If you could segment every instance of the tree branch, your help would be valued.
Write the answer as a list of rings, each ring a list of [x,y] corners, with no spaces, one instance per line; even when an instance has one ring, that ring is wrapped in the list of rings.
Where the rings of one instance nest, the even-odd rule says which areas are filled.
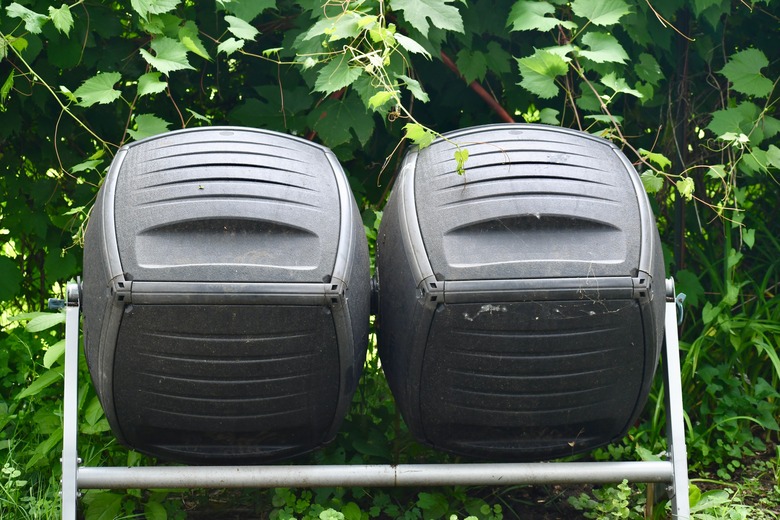
[[[473,81],[468,85],[476,94],[483,99],[504,122],[513,123],[515,122],[514,118],[496,101],[494,97],[489,94],[477,81]],[[459,77],[465,81],[464,77],[450,57],[442,50],[440,54],[443,63]]]

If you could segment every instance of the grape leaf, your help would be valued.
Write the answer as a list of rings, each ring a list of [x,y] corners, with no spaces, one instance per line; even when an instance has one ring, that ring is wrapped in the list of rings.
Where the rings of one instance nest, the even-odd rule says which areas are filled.
[[[618,93],[622,93],[629,94],[641,99],[644,96],[638,91],[629,87],[624,78],[617,77],[615,72],[612,72],[602,77],[601,82],[604,85]]]
[[[254,40],[259,33],[257,29],[247,22],[240,18],[226,14],[225,19],[229,25],[228,30],[235,36],[240,39],[247,40]]]
[[[121,74],[117,72],[108,72],[104,73],[100,73],[84,82],[80,87],[76,89],[73,93],[76,97],[80,99],[79,106],[88,107],[97,104],[107,104],[113,102],[121,96],[121,91],[114,89],[114,85],[121,80]]]
[[[335,41],[348,38],[350,39],[358,37],[362,30],[361,21],[366,19],[367,17],[351,11],[347,11],[334,18],[324,18],[315,23],[303,36],[304,40],[308,40],[318,37],[327,36],[328,41]]]
[[[71,102],[78,104],[78,98],[66,87],[62,85],[60,85],[59,89],[62,94]]]
[[[639,155],[659,167],[663,171],[672,164],[670,160],[667,157],[660,153],[650,151],[643,148],[638,148]]]
[[[362,68],[358,67],[351,67],[349,64],[349,58],[345,53],[339,57],[332,60],[320,69],[315,84],[314,90],[328,94],[337,91],[350,85],[362,74]]]
[[[484,79],[487,72],[487,59],[483,52],[476,50],[472,52],[467,49],[463,49],[458,52],[456,59],[457,66],[467,83],[469,84],[476,80],[480,81]]]
[[[555,109],[549,108],[543,108],[540,112],[540,122],[543,124],[558,126],[561,124],[558,116],[560,113],[560,111]]]
[[[687,270],[679,270],[674,274],[675,284],[678,294],[683,293],[686,295],[685,304],[686,307],[698,307],[700,301],[704,299],[705,295],[705,291],[696,274]]]
[[[571,4],[572,11],[578,16],[588,19],[592,24],[600,26],[607,26],[616,24],[623,16],[631,12],[629,5],[623,0],[574,0]]]
[[[86,171],[97,171],[97,167],[105,161],[98,159],[90,159],[77,164],[69,169],[71,173],[76,173]]]
[[[164,74],[169,75],[170,72],[187,69],[195,69],[189,63],[187,56],[187,49],[184,44],[171,38],[165,37],[152,39],[151,46],[156,55],[153,55],[144,49],[140,49],[141,54],[147,63]]]
[[[373,79],[367,74],[363,74],[350,86],[350,90],[354,91],[359,97],[366,108],[380,114],[384,118],[386,117],[391,107],[387,103],[377,106],[371,104],[371,100],[377,93],[385,91],[383,87],[374,84]],[[375,102],[380,100],[380,98],[376,98]]]
[[[140,24],[142,29],[152,35],[164,35],[165,31],[165,20],[158,15],[152,15],[149,19],[145,20],[142,19]]]
[[[368,102],[368,108],[376,111],[388,102],[394,98],[394,93],[387,91],[383,90],[378,92],[371,97]]]
[[[457,149],[454,153],[454,158],[456,162],[456,171],[459,175],[463,175],[466,173],[465,168],[465,164],[469,157],[469,151],[465,148]]]
[[[639,61],[634,65],[634,69],[638,77],[644,81],[656,87],[664,77],[664,76],[658,63],[654,56],[647,53],[641,53],[639,56]]]
[[[28,48],[29,44],[28,39],[21,37],[15,38],[8,36],[5,38],[0,39],[0,53],[3,57],[7,56],[7,48],[9,44],[14,49],[19,52],[24,52]]]
[[[74,21],[69,8],[67,4],[63,4],[58,8],[54,8],[53,6],[49,6],[48,11],[49,11],[49,15],[56,29],[60,32],[68,35],[74,24]]]
[[[250,22],[265,10],[276,7],[276,0],[217,0],[218,4],[231,13],[247,22]]]
[[[589,32],[582,37],[582,43],[590,47],[590,50],[580,50],[579,54],[584,57],[596,63],[614,62],[619,63],[623,63],[630,58],[622,46],[615,37],[609,34],[597,32]]]
[[[767,172],[769,165],[769,160],[767,156],[767,152],[755,146],[750,149],[749,153],[743,155],[739,165],[740,170],[751,176],[760,172]],[[743,134],[738,139],[738,144],[741,145],[749,141],[749,138]]]
[[[776,168],[780,169],[780,148],[774,145],[770,144],[767,151],[767,157],[768,163]]]
[[[780,119],[775,118],[765,114],[762,119],[761,124],[763,131],[765,139],[771,139],[780,132]]]
[[[705,11],[711,7],[719,5],[723,3],[723,0],[693,0],[693,10],[695,15],[699,16]]]
[[[429,129],[417,123],[408,123],[404,126],[405,134],[405,138],[410,140],[421,149],[430,145],[432,141],[436,138],[436,134]]]
[[[663,186],[663,178],[656,175],[650,171],[645,171],[640,177],[644,187],[647,192],[651,194],[657,192],[661,190]]]
[[[555,77],[568,73],[568,66],[565,58],[555,53],[545,50],[536,50],[533,55],[523,58],[517,59],[518,66],[522,77],[520,84],[522,86],[532,93],[544,99],[548,99],[553,97],[558,94],[559,89],[555,82]]]
[[[397,74],[396,77],[404,83],[407,88],[412,94],[414,98],[426,104],[430,99],[427,93],[423,89],[420,83],[416,80],[406,75],[402,74]]]
[[[719,164],[717,165],[711,165],[707,171],[707,175],[711,178],[724,180],[726,177],[727,173],[723,164]]]
[[[138,81],[138,86],[137,91],[139,98],[146,95],[159,93],[164,91],[167,87],[167,82],[161,81],[160,80],[161,73],[157,72],[151,72],[141,76]]]
[[[219,44],[217,48],[217,53],[224,52],[228,56],[229,56],[244,46],[245,40],[238,39],[231,37],[224,41]]]
[[[137,130],[128,130],[128,132],[135,140],[139,140],[148,137],[162,133],[167,132],[170,125],[168,122],[152,114],[141,114],[134,117],[135,118]]]
[[[431,55],[423,46],[413,39],[406,36],[402,34],[394,34],[395,39],[400,46],[406,50],[411,53],[423,54],[426,58],[431,59]]]
[[[487,51],[485,54],[488,69],[498,74],[502,74],[510,72],[511,68],[510,61],[511,63],[512,55],[502,48],[501,44],[495,41],[490,41],[487,46]]]
[[[548,31],[560,25],[568,29],[576,28],[576,24],[569,21],[562,21],[555,18],[546,16],[554,13],[555,8],[547,2],[522,0],[518,0],[513,6],[508,17],[507,26],[512,25],[511,31],[521,31],[536,30],[544,32]]]
[[[3,83],[2,87],[0,87],[0,107],[4,106],[13,87],[14,83],[15,76],[15,72],[12,70],[9,75]]]
[[[25,25],[25,30],[33,34],[37,34],[41,33],[44,23],[49,19],[46,16],[35,12],[23,6],[16,2],[14,2],[7,7],[6,11],[9,17],[14,18],[21,18]]]
[[[193,119],[207,123],[210,123],[212,119],[209,116],[201,114],[187,107],[186,111],[192,116],[191,119]]]
[[[758,106],[750,102],[743,102],[736,106],[716,111],[712,113],[712,119],[706,128],[711,131],[717,136],[724,136],[731,133],[738,135],[750,131],[761,110]]]
[[[179,39],[184,46],[191,52],[207,60],[211,59],[205,47],[199,37],[199,32],[197,26],[193,21],[189,20],[179,29],[178,34]]]
[[[464,33],[464,27],[461,15],[457,8],[448,4],[456,0],[395,0],[392,4],[393,9],[403,12],[405,18],[409,23],[413,27],[427,37],[431,27],[446,30],[454,31],[460,33]]]
[[[692,178],[686,177],[675,183],[678,190],[681,195],[688,201],[692,200],[693,195],[695,188],[695,184]]]
[[[307,41],[317,37],[321,37],[326,35],[334,25],[334,21],[329,18],[324,18],[319,20],[310,27],[301,37],[303,41]]]
[[[362,146],[366,144],[373,133],[374,127],[373,117],[366,110],[358,96],[351,95],[339,100],[332,99],[328,100],[310,114],[310,121],[313,121],[312,127],[326,146],[333,148],[351,141],[354,134]]]
[[[167,36],[171,38],[177,38],[181,27],[184,21],[179,16],[169,13],[151,15],[148,19],[140,22],[142,29],[156,36]]]
[[[176,8],[180,0],[131,0],[131,7],[142,19],[146,20],[150,14],[160,14],[169,12]]]
[[[744,94],[757,97],[766,97],[772,90],[773,86],[773,82],[761,74],[760,70],[769,65],[769,61],[761,50],[751,48],[736,53],[732,55],[725,66],[719,72],[725,76],[732,84],[732,88],[737,91]]]
[[[616,123],[619,124],[623,122],[623,116],[616,115],[598,114],[590,114],[584,116],[584,118],[606,124],[606,125],[611,126]]]

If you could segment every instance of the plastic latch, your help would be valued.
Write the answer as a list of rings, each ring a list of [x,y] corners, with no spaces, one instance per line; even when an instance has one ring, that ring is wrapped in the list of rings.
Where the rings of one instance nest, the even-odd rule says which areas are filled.
[[[426,304],[434,304],[434,306],[443,301],[444,295],[444,287],[445,283],[436,279],[435,277],[431,276],[422,283],[420,284],[421,288],[421,295]]]
[[[334,277],[329,283],[325,284],[325,295],[330,306],[332,307],[340,305],[344,303],[345,296],[346,284]]]
[[[113,284],[113,291],[115,300],[119,303],[123,304],[132,303],[132,281],[120,280],[116,280]]]
[[[678,325],[682,324],[684,316],[684,311],[683,304],[686,298],[686,293],[680,293],[676,295],[674,302],[675,301],[677,312],[677,321]]]
[[[633,298],[642,301],[646,301],[650,300],[651,290],[650,284],[651,280],[648,275],[632,278],[632,293]]]

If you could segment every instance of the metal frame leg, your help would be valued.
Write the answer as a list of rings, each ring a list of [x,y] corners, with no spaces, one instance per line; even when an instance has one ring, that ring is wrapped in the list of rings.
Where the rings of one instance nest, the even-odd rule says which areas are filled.
[[[687,456],[685,442],[685,430],[681,375],[679,355],[679,344],[677,328],[677,311],[675,302],[673,280],[668,283],[665,323],[664,376],[668,454],[673,467],[673,475],[669,493],[671,499],[672,519],[685,520],[690,519],[690,506],[688,488]]]
[[[73,282],[67,286],[66,317],[63,416],[62,489],[62,520],[76,520],[77,500],[79,496],[77,479],[78,467],[81,461],[78,457],[77,451],[78,413],[78,379],[79,325],[80,310],[79,285]]]

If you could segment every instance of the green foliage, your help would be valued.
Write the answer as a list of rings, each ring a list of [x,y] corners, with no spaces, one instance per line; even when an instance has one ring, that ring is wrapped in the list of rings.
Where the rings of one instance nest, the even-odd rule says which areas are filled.
[[[404,127],[406,131],[405,137],[410,140],[416,145],[421,148],[429,146],[436,136],[436,134],[418,123],[409,123]]]
[[[464,33],[464,28],[462,18],[456,6],[450,5],[457,0],[393,0],[392,8],[402,13],[410,25],[427,37],[431,27],[443,30]]]
[[[632,500],[632,489],[625,480],[616,486],[609,486],[593,490],[593,498],[584,493],[576,497],[569,497],[568,501],[576,509],[584,512],[584,517],[591,519],[623,519],[640,520],[644,519],[644,502],[639,499]]]
[[[517,59],[518,66],[523,79],[520,84],[532,93],[543,99],[548,99],[553,98],[559,93],[559,89],[556,83],[556,79],[560,76],[565,75],[568,71],[568,58],[557,53],[546,50],[537,50],[534,54],[528,57]]]
[[[140,49],[139,51],[147,63],[163,74],[168,75],[172,72],[187,69],[195,69],[189,62],[187,55],[188,49],[186,45],[180,41],[167,37],[164,36],[153,39],[150,45],[154,55],[145,49]]]
[[[63,344],[59,314],[40,312],[48,297],[81,271],[80,235],[106,167],[121,144],[172,129],[210,124],[257,126],[307,137],[331,147],[343,163],[360,206],[372,249],[399,155],[408,144],[425,147],[451,129],[515,118],[530,122],[575,127],[615,141],[638,167],[645,188],[652,196],[671,272],[687,297],[683,329],[683,373],[692,468],[701,475],[734,478],[746,469],[743,461],[777,440],[780,316],[778,299],[780,131],[775,3],[704,0],[629,2],[622,0],[351,0],[342,2],[318,0],[131,0],[60,3],[27,0],[3,4],[0,28],[0,199],[0,325],[0,459],[4,465],[0,499],[10,518],[56,517]],[[502,518],[506,496],[470,489],[376,491],[377,490],[276,490],[259,499],[278,518]],[[335,445],[315,455],[315,462],[390,463],[447,459],[413,442],[398,417],[375,357],[371,357],[353,408]],[[131,465],[153,463],[119,446],[112,437],[82,360],[80,398],[82,456],[88,464]],[[90,491],[83,499],[86,517],[143,515],[150,519],[183,517],[179,502],[166,493]],[[595,453],[593,457],[654,457],[663,450],[663,388],[655,387],[646,417],[626,442]],[[632,516],[640,497],[619,486],[575,501],[587,512]],[[747,512],[729,495],[708,491],[698,495],[698,518]],[[466,145],[453,151],[456,169],[468,183],[469,150]]]
[[[39,34],[42,30],[43,24],[47,21],[47,17],[37,13],[23,6],[16,2],[14,2],[7,7],[6,10],[7,15],[11,18],[20,18],[24,23],[25,30],[34,34]]]
[[[49,15],[56,29],[67,36],[73,27],[74,23],[73,18],[70,12],[70,7],[66,4],[62,4],[58,9],[50,5],[48,9]]]
[[[770,94],[774,86],[772,81],[761,74],[761,70],[769,65],[767,58],[761,50],[751,48],[736,53],[731,56],[726,64],[719,72],[725,76],[731,83],[731,87],[738,92],[751,96],[760,97],[765,97]]]
[[[104,104],[109,104],[121,97],[121,92],[115,89],[114,85],[119,82],[121,78],[121,74],[116,72],[100,73],[93,77],[87,80],[72,93],[79,99],[79,104],[84,107],[89,107],[97,103]]]

